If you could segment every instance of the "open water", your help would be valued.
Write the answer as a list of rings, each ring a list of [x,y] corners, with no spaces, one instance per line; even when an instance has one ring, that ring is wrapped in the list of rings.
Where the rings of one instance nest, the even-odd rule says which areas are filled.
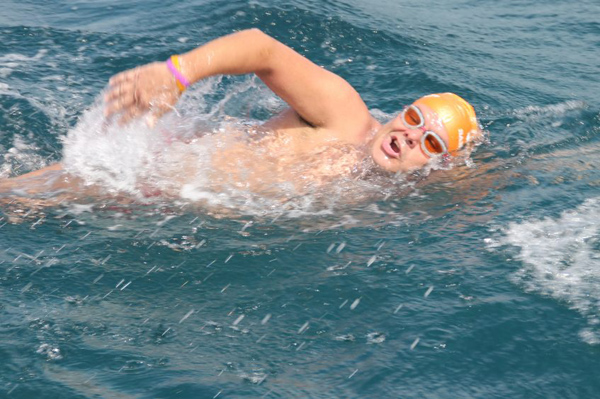
[[[215,1],[4,0],[0,17],[0,176],[9,177],[60,161],[65,155],[75,166],[96,155],[119,166],[111,183],[127,185],[127,175],[148,147],[125,141],[113,149],[95,146],[93,131],[96,102],[110,76],[122,70],[182,52],[232,31],[256,26],[345,78],[360,91],[373,113],[386,118],[424,93],[453,91],[472,101],[487,132],[484,144],[450,170],[436,170],[414,187],[400,181],[402,196],[364,186],[371,200],[344,201],[344,195],[322,198],[310,195],[282,210],[265,199],[238,194],[227,204],[239,210],[218,216],[176,201],[136,204],[72,202],[38,211],[23,209],[20,224],[3,215],[0,226],[0,398],[600,398],[600,4],[595,0],[435,0],[430,2],[377,0]],[[209,79],[187,93],[178,110],[186,123],[216,123],[228,116],[261,121],[282,104],[252,77]],[[126,137],[152,137],[152,132],[139,128]]]

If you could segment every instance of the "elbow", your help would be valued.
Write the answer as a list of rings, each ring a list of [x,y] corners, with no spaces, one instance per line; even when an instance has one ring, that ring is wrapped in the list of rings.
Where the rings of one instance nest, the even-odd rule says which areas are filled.
[[[258,72],[267,73],[271,70],[274,57],[278,42],[273,38],[259,29],[257,28],[253,28],[246,31],[249,36],[249,41],[257,46],[256,57],[257,58]]]
[[[250,28],[244,31],[253,36],[256,40],[274,40],[273,38],[266,33],[261,30],[262,29],[256,28]]]
[[[261,44],[261,48],[265,44],[270,42],[275,41],[273,38],[258,28],[250,28],[241,32],[246,35],[248,40],[252,43],[257,43]]]
[[[245,30],[248,34],[257,35],[266,35],[261,29],[257,28],[250,28]]]

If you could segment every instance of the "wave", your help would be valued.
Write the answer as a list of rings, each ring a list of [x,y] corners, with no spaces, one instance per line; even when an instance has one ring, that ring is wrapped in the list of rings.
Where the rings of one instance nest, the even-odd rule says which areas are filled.
[[[504,237],[500,240],[500,244],[513,246],[519,248],[517,258],[523,262],[524,266],[512,276],[512,280],[530,292],[537,292],[559,300],[578,312],[587,319],[587,327],[580,331],[580,337],[586,343],[596,345],[600,344],[600,228],[598,224],[600,217],[600,197],[588,199],[575,209],[563,212],[558,218],[536,219],[519,223],[510,223],[506,229]]]

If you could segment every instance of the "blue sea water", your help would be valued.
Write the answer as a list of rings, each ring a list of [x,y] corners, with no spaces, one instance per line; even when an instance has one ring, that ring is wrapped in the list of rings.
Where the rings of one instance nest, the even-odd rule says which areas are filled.
[[[600,38],[600,3],[590,0],[568,2],[563,0],[333,1],[50,1],[3,1],[0,20],[0,177],[15,176],[62,160],[64,152],[82,162],[89,154],[70,151],[80,137],[86,145],[97,101],[109,78],[119,71],[186,51],[211,39],[243,28],[258,27],[350,81],[376,115],[388,116],[424,93],[454,91],[473,103],[487,133],[485,142],[452,170],[438,170],[400,196],[372,195],[373,200],[347,203],[340,196],[323,203],[309,196],[285,211],[254,197],[238,211],[219,216],[174,200],[147,204],[69,203],[40,210],[21,209],[20,223],[13,223],[6,208],[0,222],[0,398],[44,398],[600,398]],[[180,114],[207,122],[229,115],[261,120],[281,104],[252,77],[236,77],[203,81],[182,100]],[[122,170],[136,166],[123,161]]]

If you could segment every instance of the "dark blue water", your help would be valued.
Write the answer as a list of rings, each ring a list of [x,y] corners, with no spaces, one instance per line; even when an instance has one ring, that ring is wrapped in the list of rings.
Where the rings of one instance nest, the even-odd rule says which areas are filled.
[[[288,213],[254,199],[247,211],[220,215],[175,201],[146,204],[70,203],[48,208],[4,207],[0,227],[0,398],[213,398],[218,397],[409,398],[600,398],[600,99],[600,4],[596,1],[439,1],[433,2],[353,1],[145,1],[120,3],[104,1],[4,2],[0,19],[0,177],[14,176],[62,160],[67,138],[79,133],[85,110],[92,108],[110,76],[119,71],[186,51],[209,40],[242,28],[258,27],[340,75],[356,87],[375,114],[387,116],[426,92],[454,91],[474,103],[488,137],[467,160],[448,171],[437,171],[401,196],[379,195],[372,201],[298,205]],[[275,99],[250,77],[236,77],[202,83],[182,100],[182,112],[195,117],[231,115],[263,120]]]

